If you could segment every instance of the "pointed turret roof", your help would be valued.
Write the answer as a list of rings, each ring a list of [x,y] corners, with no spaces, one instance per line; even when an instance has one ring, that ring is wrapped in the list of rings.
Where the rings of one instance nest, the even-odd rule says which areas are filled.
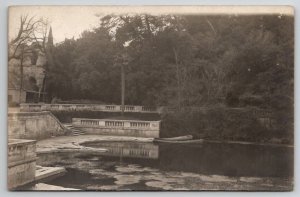
[[[52,32],[52,28],[51,26],[49,31],[48,38],[48,43],[47,41],[48,46],[53,46],[53,37]]]

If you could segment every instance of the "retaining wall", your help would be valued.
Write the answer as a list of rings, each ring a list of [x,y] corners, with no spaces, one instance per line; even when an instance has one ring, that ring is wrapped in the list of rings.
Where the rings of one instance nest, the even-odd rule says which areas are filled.
[[[51,112],[18,112],[16,113],[8,113],[8,135],[10,139],[14,138],[27,139],[43,139],[48,138],[54,136],[64,135],[66,130],[65,131],[64,127],[58,120]]]

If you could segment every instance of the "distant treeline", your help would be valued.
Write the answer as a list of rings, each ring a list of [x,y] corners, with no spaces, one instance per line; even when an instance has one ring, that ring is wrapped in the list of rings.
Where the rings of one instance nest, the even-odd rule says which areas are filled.
[[[254,16],[238,15],[169,15],[155,16],[142,14],[142,15],[105,16],[99,18],[99,27],[82,33],[79,39],[67,39],[63,42],[56,45],[53,51],[54,64],[48,65],[46,84],[49,95],[63,100],[76,99],[87,99],[98,100],[108,104],[120,104],[121,65],[125,67],[126,79],[126,92],[125,103],[134,105],[187,107],[192,106],[211,106],[219,103],[234,107],[251,106],[291,111],[293,106],[294,40],[294,20],[292,16],[280,15],[258,15]]]

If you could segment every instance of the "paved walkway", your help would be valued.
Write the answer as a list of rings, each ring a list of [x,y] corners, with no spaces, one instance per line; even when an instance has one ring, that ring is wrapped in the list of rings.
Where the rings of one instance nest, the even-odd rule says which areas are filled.
[[[149,142],[153,142],[154,138],[142,138],[138,137],[120,136],[112,136],[90,135],[81,135],[79,136],[63,136],[50,138],[43,140],[37,142],[37,153],[63,152],[100,152],[98,151],[106,152],[106,149],[100,148],[94,148],[82,146],[80,145],[85,142],[96,141],[130,141]]]

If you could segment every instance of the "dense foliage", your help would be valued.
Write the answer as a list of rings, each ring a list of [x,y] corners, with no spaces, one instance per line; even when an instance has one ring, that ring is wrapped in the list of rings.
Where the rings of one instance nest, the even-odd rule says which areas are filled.
[[[99,27],[91,31],[83,32],[80,39],[69,39],[55,46],[53,52],[54,64],[48,67],[47,88],[51,95],[63,100],[78,99],[90,99],[108,103],[120,104],[121,63],[125,66],[126,78],[126,104],[143,105],[175,106],[180,108],[189,107],[214,105],[220,103],[235,107],[248,105],[281,110],[287,109],[291,110],[293,103],[293,73],[294,67],[293,60],[294,54],[293,41],[293,18],[285,15],[246,16],[226,15],[222,16],[184,15],[177,16],[169,15],[158,16],[146,15],[128,15],[124,16],[106,16],[101,18]]]
[[[281,139],[280,143],[293,143],[293,107],[294,99],[293,95],[294,73],[294,20],[292,16],[278,15],[248,16],[226,15],[220,16],[206,15],[165,15],[161,16],[143,15],[132,15],[116,16],[110,15],[101,18],[99,27],[91,31],[85,31],[79,39],[67,39],[54,47],[52,55],[54,62],[48,66],[46,83],[47,89],[51,96],[62,100],[93,101],[110,104],[121,104],[121,66],[125,67],[126,82],[125,104],[130,105],[166,106],[178,109],[177,113],[166,113],[161,116],[162,122],[161,137],[167,137],[190,134],[199,138],[254,141],[259,142],[270,142],[274,139]],[[269,111],[268,120],[272,121],[271,126],[262,125],[263,118],[253,113],[249,109]],[[208,109],[198,111],[199,107]]]

